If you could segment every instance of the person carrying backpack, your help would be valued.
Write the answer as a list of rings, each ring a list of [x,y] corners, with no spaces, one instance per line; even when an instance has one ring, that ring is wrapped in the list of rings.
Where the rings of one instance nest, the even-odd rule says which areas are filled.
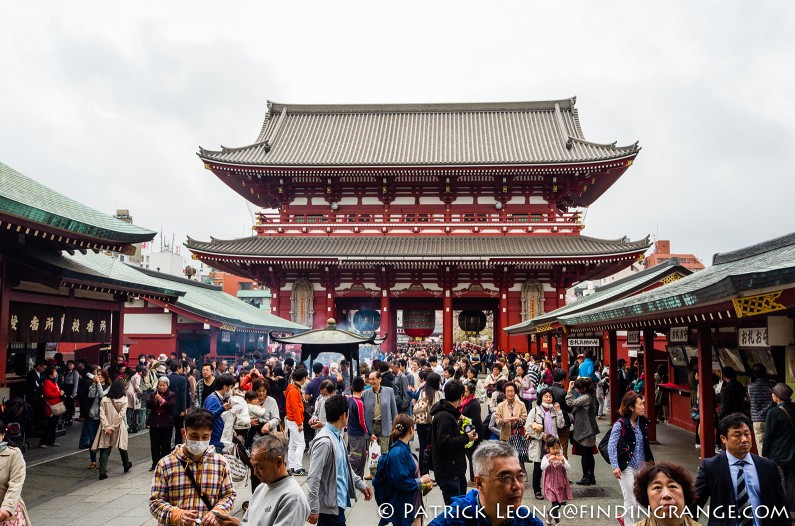
[[[394,420],[390,438],[391,443],[388,454],[380,457],[373,483],[374,495],[379,508],[385,511],[378,524],[382,526],[389,524],[396,526],[410,526],[416,521],[422,521],[422,499],[434,486],[428,474],[420,476],[418,459],[412,454],[409,444],[414,438],[414,420],[410,415],[400,414]]]
[[[645,463],[653,463],[654,459],[649,443],[647,430],[649,421],[644,415],[645,407],[643,397],[632,391],[628,391],[623,397],[619,409],[620,418],[613,424],[607,448],[609,459],[614,475],[619,481],[622,492],[625,512],[624,517],[630,516],[630,525],[638,520],[638,506],[634,492],[634,483],[636,475]]]

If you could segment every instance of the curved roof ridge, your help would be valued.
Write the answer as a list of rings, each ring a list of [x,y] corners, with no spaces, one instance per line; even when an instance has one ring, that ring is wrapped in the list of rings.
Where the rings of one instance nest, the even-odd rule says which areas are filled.
[[[573,109],[576,102],[576,96],[563,99],[538,101],[486,102],[425,103],[381,103],[359,104],[294,104],[280,103],[269,101],[269,114],[280,112],[286,107],[291,114],[311,113],[316,114],[347,113],[437,113],[471,111],[475,112],[490,111],[518,111],[545,110],[554,111],[556,103],[563,109],[569,110]]]
[[[594,291],[602,291],[607,290],[613,287],[619,286],[635,279],[660,272],[669,267],[681,266],[680,258],[672,257],[662,263],[642,270],[638,272],[624,277],[620,279],[598,287]]]
[[[713,257],[713,265],[719,265],[737,261],[795,244],[795,232],[733,251],[724,253],[716,253]]]

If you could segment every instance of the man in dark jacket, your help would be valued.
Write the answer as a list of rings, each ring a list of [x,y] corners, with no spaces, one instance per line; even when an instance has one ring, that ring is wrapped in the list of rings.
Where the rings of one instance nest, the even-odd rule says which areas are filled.
[[[182,436],[181,432],[186,411],[189,409],[188,382],[183,373],[183,363],[179,360],[174,360],[170,365],[171,372],[168,376],[169,382],[169,390],[176,395],[176,399],[174,407],[174,418],[175,444],[182,444]]]
[[[757,363],[752,366],[752,373],[753,381],[749,383],[747,387],[748,397],[750,404],[750,414],[757,447],[761,452],[764,439],[766,418],[768,411],[773,404],[771,400],[772,388],[775,384],[767,378],[767,369],[763,364]]]
[[[720,438],[723,444],[724,452],[716,456],[703,460],[696,477],[697,507],[691,507],[694,517],[697,511],[710,501],[708,526],[751,526],[755,524],[762,526],[792,526],[787,512],[781,478],[775,462],[750,453],[753,442],[750,419],[742,413],[734,413],[721,420],[719,426]],[[747,517],[756,517],[755,513],[759,515],[758,520],[748,520]]]
[[[627,390],[629,386],[629,382],[627,377],[626,362],[623,358],[617,361],[617,375],[618,397],[619,402]]]
[[[558,430],[558,437],[561,443],[561,448],[565,457],[568,458],[568,452],[571,421],[570,416],[572,409],[566,402],[567,391],[563,384],[566,378],[566,372],[562,369],[557,369],[553,371],[553,383],[550,389],[553,396],[554,402],[560,404],[561,410],[563,414],[565,422],[565,426]]]
[[[721,419],[733,413],[742,413],[744,408],[743,403],[745,396],[745,388],[736,379],[736,372],[732,367],[728,366],[722,368],[722,374],[724,382],[720,394],[720,410],[718,416]]]
[[[776,404],[768,410],[765,425],[764,437],[761,455],[775,462],[782,479],[787,504],[789,511],[795,511],[795,405],[791,400],[793,391],[786,383],[778,383],[772,389],[771,399]]]
[[[468,434],[464,434],[460,429],[458,420],[460,416],[458,409],[464,392],[463,384],[457,380],[449,380],[444,387],[445,398],[431,408],[432,422],[431,445],[433,468],[435,479],[442,492],[445,505],[450,505],[454,496],[464,495],[467,490],[467,481],[466,474],[467,464],[465,451],[467,443],[474,442],[478,438],[477,433],[474,429]]]

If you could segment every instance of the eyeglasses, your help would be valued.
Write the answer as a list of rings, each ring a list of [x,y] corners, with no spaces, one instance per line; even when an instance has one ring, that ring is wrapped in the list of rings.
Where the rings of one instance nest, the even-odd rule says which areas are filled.
[[[488,476],[483,476],[480,478],[490,478],[494,479],[503,485],[507,485],[512,483],[515,481],[520,484],[524,484],[527,480],[527,474],[523,472],[516,475]]]

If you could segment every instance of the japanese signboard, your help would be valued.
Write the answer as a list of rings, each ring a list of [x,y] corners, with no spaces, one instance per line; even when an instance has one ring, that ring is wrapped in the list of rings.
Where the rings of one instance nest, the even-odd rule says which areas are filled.
[[[640,335],[640,331],[627,331],[627,336],[626,343],[627,347],[634,348],[640,347],[641,345]]]
[[[597,338],[570,338],[568,341],[568,345],[571,347],[601,347],[601,341]]]
[[[111,333],[111,313],[106,311],[72,308],[66,308],[61,334],[60,342],[91,343],[104,343],[109,341]]]
[[[742,328],[738,329],[738,343],[739,347],[768,347],[768,331],[767,327],[760,327],[756,328]]]
[[[53,306],[27,303],[10,302],[10,315],[8,336],[10,342],[39,343],[57,342],[60,336],[64,312],[63,308]]]
[[[689,328],[685,326],[686,327],[671,327],[669,334],[668,341],[671,343],[688,343],[689,339]]]

